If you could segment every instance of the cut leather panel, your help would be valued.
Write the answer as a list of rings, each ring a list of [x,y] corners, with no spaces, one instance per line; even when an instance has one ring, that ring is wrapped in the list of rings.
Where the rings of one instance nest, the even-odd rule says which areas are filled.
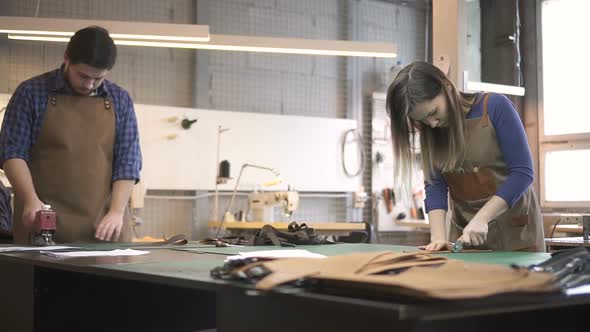
[[[387,252],[379,253],[358,253],[321,259],[298,258],[294,259],[282,259],[259,263],[273,272],[256,283],[256,289],[266,290],[285,283],[305,278],[317,279],[323,282],[348,282],[373,288],[382,288],[386,292],[401,293],[426,298],[452,299],[485,297],[497,294],[521,292],[555,292],[554,276],[547,273],[533,272],[523,268],[512,268],[498,265],[471,263],[449,259],[427,260],[422,256],[431,256],[423,253],[410,253],[402,254]],[[396,274],[379,274],[396,268],[400,272]]]

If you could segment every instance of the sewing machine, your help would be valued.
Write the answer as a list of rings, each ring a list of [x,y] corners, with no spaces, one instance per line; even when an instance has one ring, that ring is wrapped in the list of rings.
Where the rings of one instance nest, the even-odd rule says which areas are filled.
[[[298,208],[299,196],[296,191],[263,192],[262,192],[255,191],[249,194],[248,195],[248,206],[252,216],[251,220],[253,221],[274,222],[274,207],[280,206],[285,216],[290,217],[294,211]]]
[[[56,230],[56,213],[52,210],[50,205],[44,205],[43,208],[36,213],[34,223],[33,223],[31,232],[29,234],[29,241],[31,245],[43,246],[56,245],[53,239],[53,235]]]

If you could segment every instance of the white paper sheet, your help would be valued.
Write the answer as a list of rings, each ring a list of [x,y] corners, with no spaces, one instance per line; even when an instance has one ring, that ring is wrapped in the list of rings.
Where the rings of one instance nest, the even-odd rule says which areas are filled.
[[[103,251],[86,251],[64,252],[60,252],[44,251],[40,253],[50,256],[60,258],[69,257],[85,257],[108,256],[134,256],[148,254],[148,251],[143,251],[131,249],[115,249],[117,250]]]
[[[80,247],[62,246],[48,246],[42,247],[38,246],[30,247],[32,246],[22,247],[12,246],[8,246],[6,247],[0,247],[0,252],[12,252],[33,251],[50,251],[54,250],[71,249],[76,249]]]
[[[251,257],[270,258],[326,258],[326,256],[319,254],[310,252],[306,250],[300,249],[287,249],[283,250],[271,250],[259,251],[245,252],[241,252],[237,255],[227,257],[226,261],[230,260],[247,258]]]

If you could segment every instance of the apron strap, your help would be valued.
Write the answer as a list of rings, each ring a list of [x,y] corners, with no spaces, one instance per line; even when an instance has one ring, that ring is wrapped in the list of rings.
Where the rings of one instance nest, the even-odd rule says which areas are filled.
[[[109,110],[111,108],[112,104],[112,102],[110,98],[106,97],[104,97],[104,105],[105,109]],[[55,95],[51,95],[50,97],[49,95],[50,101],[50,103],[54,106],[58,105],[57,104],[57,98]]]
[[[105,109],[109,110],[111,107],[112,103],[109,98],[105,97],[104,99],[104,103]]]
[[[483,110],[481,119],[481,123],[480,121],[482,127],[486,127],[488,126],[490,122],[489,120],[488,105],[489,93],[486,93],[483,98]]]

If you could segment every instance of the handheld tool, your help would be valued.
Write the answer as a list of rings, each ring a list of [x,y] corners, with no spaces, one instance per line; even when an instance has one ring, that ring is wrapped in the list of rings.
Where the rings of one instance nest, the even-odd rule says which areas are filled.
[[[453,253],[457,253],[461,251],[462,250],[464,246],[464,242],[460,240],[457,240],[456,242],[452,244],[451,249],[451,250]]]
[[[56,213],[52,210],[50,205],[43,205],[42,209],[36,212],[35,219],[32,228],[32,230],[29,234],[29,242],[33,245],[41,246],[56,245],[53,239],[53,235],[56,230]]]

